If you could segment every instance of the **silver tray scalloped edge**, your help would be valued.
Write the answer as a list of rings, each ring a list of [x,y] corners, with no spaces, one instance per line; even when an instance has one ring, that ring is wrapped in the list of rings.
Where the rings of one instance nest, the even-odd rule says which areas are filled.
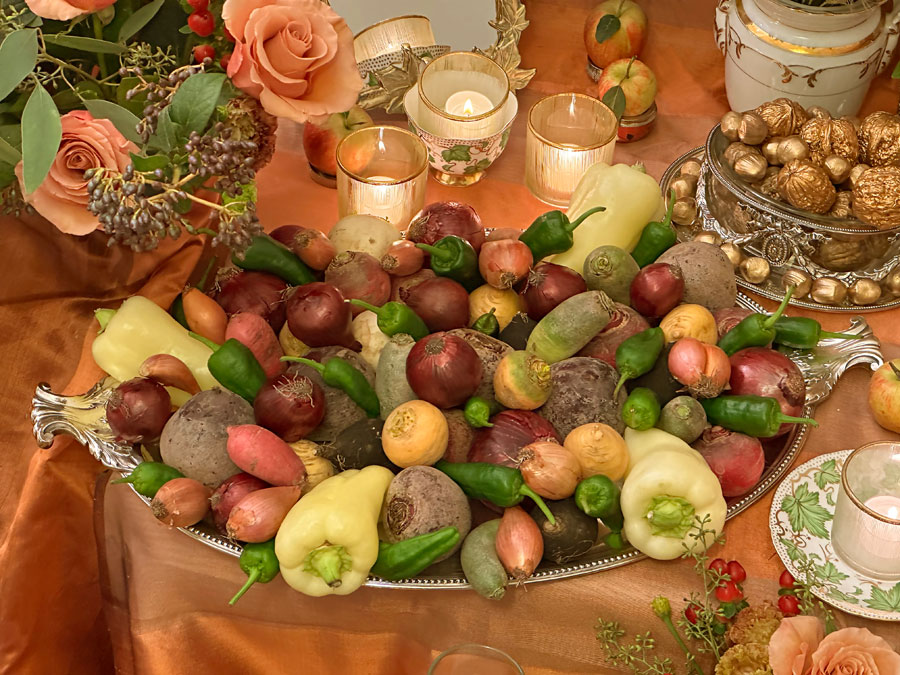
[[[104,378],[83,395],[64,396],[54,393],[46,383],[39,384],[35,393],[31,415],[34,435],[40,447],[49,448],[56,434],[67,434],[76,438],[103,466],[126,474],[142,461],[139,451],[131,445],[115,442],[104,417],[106,401],[117,382],[111,378]],[[784,350],[800,367],[807,382],[807,399],[804,414],[812,417],[816,405],[828,396],[840,377],[848,368],[867,364],[873,371],[884,362],[879,343],[863,317],[853,317],[848,331],[862,336],[856,340],[824,340],[814,352]],[[620,566],[643,559],[644,555],[632,548],[617,552],[600,544],[576,561],[560,565],[542,563],[527,583],[555,580],[588,574]],[[807,429],[803,426],[795,428],[774,460],[765,470],[761,480],[751,492],[729,504],[727,518],[732,518],[760,499],[786,474],[806,439]],[[469,587],[459,565],[458,555],[434,566],[415,578],[393,581],[370,577],[366,586],[404,588],[464,589]],[[243,547],[202,524],[180,530],[189,536],[211,547],[234,556],[240,556]],[[759,304],[739,293],[738,304],[754,311],[763,311]],[[150,499],[137,495],[148,505]]]

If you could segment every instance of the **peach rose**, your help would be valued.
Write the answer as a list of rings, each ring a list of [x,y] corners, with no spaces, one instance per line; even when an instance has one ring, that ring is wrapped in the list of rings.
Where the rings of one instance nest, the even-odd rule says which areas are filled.
[[[900,675],[900,657],[884,639],[873,634],[866,628],[844,628],[825,637],[812,656],[812,667],[809,675]]]
[[[769,642],[769,659],[773,675],[806,675],[811,662],[811,656],[821,641],[823,636],[822,624],[817,618],[808,616],[798,616],[783,619]]]
[[[61,117],[62,137],[56,157],[45,179],[34,192],[25,196],[25,200],[43,216],[63,232],[78,235],[88,234],[100,226],[97,218],[86,209],[89,200],[84,175],[86,169],[101,167],[122,171],[130,162],[129,152],[137,152],[137,146],[129,141],[107,119],[96,119],[87,111],[75,110]],[[23,195],[25,190],[21,162],[15,168]]]
[[[228,74],[238,88],[259,100],[264,109],[273,115],[301,122],[350,109],[355,103],[363,85],[355,60],[352,34],[345,21],[328,6],[319,0],[226,0],[222,12],[225,26],[237,42],[228,64]]]
[[[116,0],[26,0],[27,7],[39,17],[55,20],[68,20],[87,13],[92,13],[103,9],[115,3]]]

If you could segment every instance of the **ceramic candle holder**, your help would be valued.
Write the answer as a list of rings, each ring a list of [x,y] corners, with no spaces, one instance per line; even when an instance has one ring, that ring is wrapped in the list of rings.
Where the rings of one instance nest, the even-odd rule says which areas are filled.
[[[526,159],[525,182],[532,194],[546,203],[556,206],[566,206],[580,179],[588,168],[598,162],[611,163],[615,147],[618,125],[614,112],[598,99],[580,93],[565,93],[545,97],[534,104],[529,112],[526,139]]]
[[[860,447],[847,458],[841,476],[841,489],[837,499],[831,536],[835,552],[849,565],[868,576],[888,580],[900,580],[900,442],[880,441]]]
[[[389,126],[372,126],[355,131],[344,138],[337,147],[337,172],[338,212],[340,217],[355,214],[366,214],[383,218],[403,230],[413,217],[424,205],[426,181],[427,155],[426,147],[416,135],[400,128]]]

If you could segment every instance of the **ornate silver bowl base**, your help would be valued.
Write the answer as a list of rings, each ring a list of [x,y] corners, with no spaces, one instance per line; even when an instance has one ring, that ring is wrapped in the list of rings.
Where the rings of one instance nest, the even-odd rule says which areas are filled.
[[[114,440],[104,417],[106,401],[117,382],[111,378],[104,378],[83,395],[63,396],[53,393],[47,384],[38,384],[33,401],[32,418],[34,435],[42,449],[52,445],[54,435],[62,433],[75,437],[105,467],[127,474],[143,460],[137,448]],[[784,350],[803,371],[807,384],[807,398],[804,415],[812,416],[816,405],[827,397],[840,377],[849,367],[867,365],[874,370],[884,362],[879,343],[862,317],[853,317],[848,331],[862,336],[856,340],[826,340],[814,351]],[[798,426],[790,435],[765,443],[766,467],[759,483],[751,492],[730,502],[727,517],[732,518],[760,499],[785,475],[803,444],[807,434],[806,426]],[[618,552],[600,543],[578,560],[560,565],[543,562],[526,584],[589,574],[633,562],[646,557],[631,547]],[[370,578],[366,585],[378,587],[464,589],[469,587],[461,568],[458,555],[428,569],[416,578],[394,581]],[[221,535],[208,524],[202,522],[180,530],[186,534],[218,550],[237,557],[242,551],[240,544]],[[737,304],[755,311],[763,311],[761,307],[740,293]],[[137,495],[148,505],[150,499]]]

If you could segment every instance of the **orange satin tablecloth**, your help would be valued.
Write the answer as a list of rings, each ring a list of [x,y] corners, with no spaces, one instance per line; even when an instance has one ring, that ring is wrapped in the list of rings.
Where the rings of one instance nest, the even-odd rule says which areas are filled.
[[[606,665],[592,629],[598,616],[619,620],[629,632],[654,630],[664,654],[680,660],[648,605],[653,596],[666,593],[676,607],[698,584],[687,564],[645,561],[599,574],[511,590],[502,602],[489,602],[470,592],[361,590],[351,596],[314,599],[292,592],[280,578],[252,590],[234,609],[225,602],[245,579],[235,560],[161,526],[128,488],[107,486],[108,474],[71,438],[57,438],[49,451],[36,448],[28,418],[34,386],[41,380],[66,393],[83,392],[101,376],[89,353],[95,307],[115,305],[136,292],[167,306],[189,278],[205,250],[201,240],[184,238],[141,256],[106,244],[99,232],[80,239],[61,234],[40,218],[1,218],[0,349],[4,371],[0,431],[0,673],[16,675],[230,673],[422,674],[438,651],[462,642],[482,642],[511,652],[529,674],[618,672]],[[659,120],[649,138],[616,149],[616,162],[642,161],[657,179],[674,158],[701,143],[726,106],[722,56],[713,41],[714,1],[644,0],[652,31],[642,56],[660,79]],[[475,206],[487,226],[524,225],[549,208],[532,197],[523,185],[525,111],[541,96],[564,91],[594,91],[586,72],[581,30],[590,0],[528,0],[530,26],[521,39],[522,65],[539,69],[529,88],[519,93],[521,111],[507,149],[481,184],[465,189],[444,188],[429,180],[427,200],[459,199]],[[273,163],[260,174],[260,217],[267,229],[294,222],[327,230],[336,221],[336,193],[309,181],[296,125],[284,123]],[[869,373],[855,368],[816,413],[822,427],[812,431],[799,460],[881,438],[897,438],[874,424],[864,402]],[[729,523],[724,557],[739,557],[750,575],[745,587],[751,602],[774,598],[781,566],[772,548],[768,528],[769,496]],[[882,76],[873,87],[862,112],[897,107],[897,84]],[[900,310],[866,315],[884,343],[897,342]],[[867,626],[896,645],[900,643],[900,626],[841,616],[840,622]],[[817,315],[833,331],[846,325],[846,317]],[[885,356],[900,356],[899,346],[885,343]]]

